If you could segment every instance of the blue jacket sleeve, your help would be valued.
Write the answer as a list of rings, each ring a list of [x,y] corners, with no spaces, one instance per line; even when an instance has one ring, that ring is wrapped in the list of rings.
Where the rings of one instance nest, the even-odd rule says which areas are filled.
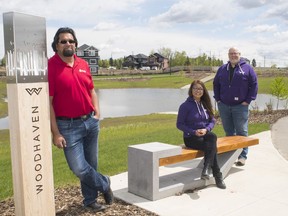
[[[185,123],[187,115],[188,115],[189,111],[183,104],[179,107],[178,113],[176,125],[177,128],[182,131],[187,135],[195,135],[195,133],[196,131],[191,128]]]
[[[245,101],[250,104],[252,100],[255,100],[257,96],[258,89],[258,85],[257,76],[253,68],[251,67],[250,66],[249,75],[249,81],[248,86],[249,84],[247,97]]]
[[[207,129],[207,131],[212,131],[213,127],[214,128],[216,121],[217,120],[213,117],[214,118],[210,119],[210,121],[208,125],[207,125],[205,129]]]
[[[214,98],[216,101],[216,102],[220,101],[220,87],[219,78],[219,74],[222,69],[222,67],[220,67],[217,72],[214,78],[213,83]]]

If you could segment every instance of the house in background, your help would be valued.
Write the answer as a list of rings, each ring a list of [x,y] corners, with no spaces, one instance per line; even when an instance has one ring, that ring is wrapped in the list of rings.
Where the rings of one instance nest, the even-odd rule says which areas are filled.
[[[76,55],[81,58],[85,60],[88,64],[90,68],[92,76],[93,75],[97,75],[98,73],[99,65],[98,67],[99,56],[98,54],[99,50],[93,46],[90,46],[86,44],[84,44],[77,48]]]
[[[147,65],[147,61],[148,57],[146,55],[142,54],[138,54],[136,55],[130,55],[126,57],[124,57],[124,62],[122,64],[123,67],[127,67],[135,69],[138,69]]]
[[[122,65],[123,67],[127,67],[135,69],[140,69],[146,67],[157,70],[162,69],[168,68],[168,59],[157,53],[155,53],[149,56],[149,57],[143,54],[131,55],[128,56],[124,58],[124,61]]]
[[[151,69],[155,69],[156,68],[158,70],[164,70],[164,69],[169,67],[169,62],[168,58],[167,58],[163,56],[158,53],[155,53],[153,54],[148,57],[148,61],[147,66],[151,68]]]

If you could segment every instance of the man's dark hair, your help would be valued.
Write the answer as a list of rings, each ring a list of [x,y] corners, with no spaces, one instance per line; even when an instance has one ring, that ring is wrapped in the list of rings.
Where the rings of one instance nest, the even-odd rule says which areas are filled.
[[[73,38],[75,41],[75,47],[77,48],[78,43],[74,30],[68,27],[61,27],[63,28],[59,28],[54,37],[54,39],[52,43],[52,48],[54,52],[57,52],[56,45],[59,41],[59,35],[62,33],[70,33],[73,37]]]

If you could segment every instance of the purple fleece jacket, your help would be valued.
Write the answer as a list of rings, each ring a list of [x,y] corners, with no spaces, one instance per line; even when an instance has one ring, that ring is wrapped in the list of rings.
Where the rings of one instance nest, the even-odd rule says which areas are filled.
[[[229,68],[230,62],[221,66],[218,70],[213,82],[214,92],[214,97],[217,102],[220,101],[227,105],[231,105],[231,106],[240,104],[243,102],[247,102],[249,105],[251,101],[256,99],[258,88],[257,77],[255,72],[251,66],[243,59],[241,58],[239,63],[235,67],[234,74],[230,84],[229,77]]]
[[[192,97],[188,97],[186,101],[180,105],[178,112],[177,122],[176,125],[179,130],[183,131],[183,136],[185,137],[189,137],[193,135],[195,135],[195,133],[197,129],[204,129],[204,128],[210,131],[212,130],[214,126],[216,121],[215,118],[210,118],[208,113],[201,104],[199,105]]]

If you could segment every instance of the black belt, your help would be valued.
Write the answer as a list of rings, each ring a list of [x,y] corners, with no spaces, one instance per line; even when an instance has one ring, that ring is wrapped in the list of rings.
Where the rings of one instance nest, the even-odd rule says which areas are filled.
[[[56,117],[57,120],[63,120],[67,121],[76,120],[80,120],[80,119],[85,121],[90,118],[90,117],[94,115],[94,111],[92,111],[92,112],[86,115],[84,115],[77,117],[71,118],[67,117],[63,117],[59,116],[61,117]]]

